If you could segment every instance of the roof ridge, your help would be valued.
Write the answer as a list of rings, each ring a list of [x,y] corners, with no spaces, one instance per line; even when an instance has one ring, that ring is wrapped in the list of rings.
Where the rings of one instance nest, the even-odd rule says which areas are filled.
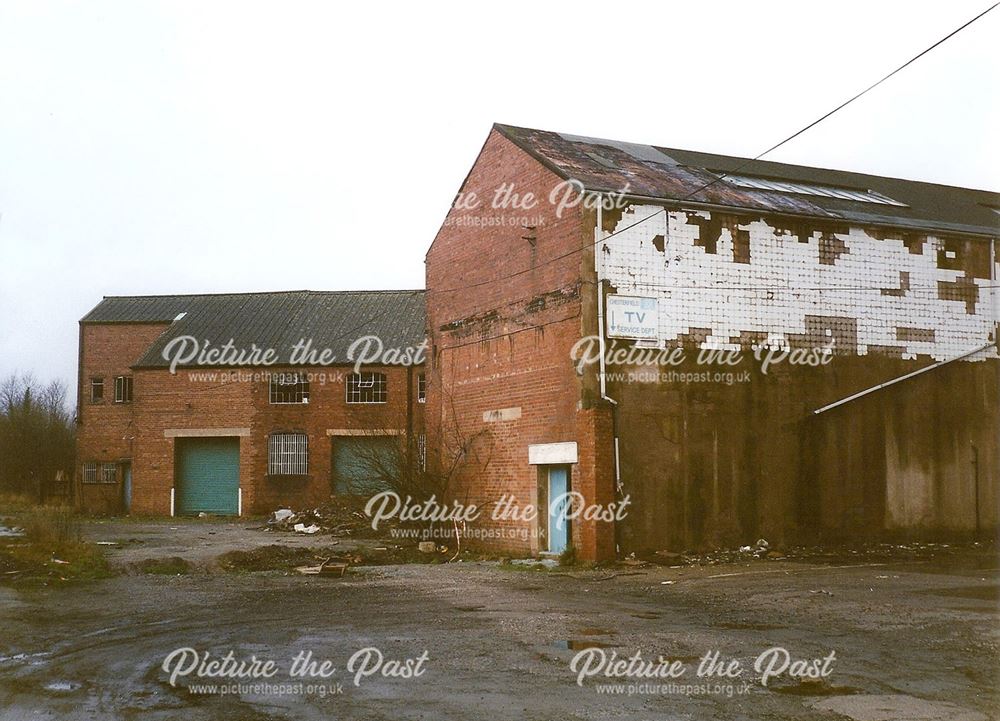
[[[992,194],[996,194],[1000,191],[936,182],[893,175],[879,175],[874,173],[842,168],[825,167],[761,158],[760,159],[705,150],[688,149],[655,144],[605,138],[499,123],[494,123],[494,128],[500,131],[506,137],[519,145],[518,140],[505,131],[525,131],[539,133],[549,133],[564,137],[568,136],[605,144],[626,143],[630,145],[648,146],[669,156],[671,151],[704,155],[712,155],[724,160],[750,164],[762,163],[786,166],[803,170],[850,174],[878,179],[899,181],[943,188]],[[729,171],[749,175],[754,175],[749,168]],[[702,166],[690,166],[708,170],[712,169]],[[678,160],[681,165],[687,165]]]
[[[185,298],[266,295],[291,294],[324,294],[328,295],[335,294],[348,294],[403,293],[426,292],[421,288],[413,288],[411,289],[381,289],[367,290],[359,289],[320,291],[305,289],[277,291],[254,291],[232,292],[157,294],[129,295],[107,295],[101,297],[105,300],[140,299]]]

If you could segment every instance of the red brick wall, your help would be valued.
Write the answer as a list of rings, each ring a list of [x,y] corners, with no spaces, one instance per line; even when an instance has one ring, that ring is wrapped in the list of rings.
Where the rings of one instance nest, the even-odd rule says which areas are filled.
[[[309,404],[270,405],[267,381],[262,377],[247,379],[250,374],[264,372],[259,369],[222,371],[211,381],[180,369],[175,376],[164,370],[138,370],[136,383],[138,436],[133,479],[133,510],[138,513],[167,514],[170,510],[170,490],[174,485],[174,452],[177,438],[165,437],[166,430],[221,429],[249,429],[251,434],[240,438],[240,478],[244,514],[264,514],[284,504],[296,508],[316,506],[331,496],[331,438],[326,434],[329,429],[380,431],[407,429],[407,404],[410,399],[414,435],[423,432],[423,404],[416,403],[416,368],[412,369],[413,383],[408,397],[407,368],[366,367],[387,374],[388,394],[387,404],[355,405],[346,403],[345,380],[351,369],[331,368],[311,370]],[[273,432],[305,432],[309,439],[309,466],[307,477],[275,478],[267,477],[268,439]],[[267,372],[278,373],[302,368],[268,368]]]
[[[454,496],[487,509],[477,526],[490,526],[488,509],[503,494],[514,494],[521,505],[537,503],[538,468],[527,463],[529,444],[578,441],[582,462],[572,467],[571,487],[587,494],[589,503],[611,494],[611,469],[599,451],[583,458],[584,449],[610,443],[606,430],[607,410],[580,410],[585,396],[570,359],[570,348],[591,324],[592,287],[582,283],[581,268],[593,267],[592,252],[572,253],[593,241],[593,230],[585,230],[580,210],[566,211],[561,219],[546,198],[561,179],[493,130],[462,189],[467,199],[472,191],[484,200],[480,209],[452,209],[426,257],[429,332],[432,342],[427,425],[441,466],[447,467],[455,454],[456,436],[475,439],[457,478]],[[536,523],[504,521],[491,525],[508,535],[483,544],[493,548],[525,553],[541,551]],[[600,531],[581,523],[573,526],[573,542],[582,558],[605,558],[614,554],[613,527]],[[489,208],[495,188],[512,183],[517,193],[533,192],[541,201],[531,210]],[[514,408],[519,416],[484,420],[484,413]],[[510,219],[527,215],[529,228]],[[486,219],[473,225],[473,218]]]
[[[75,475],[78,501],[84,508],[94,512],[109,513],[121,510],[121,484],[82,484],[82,466],[85,462],[118,463],[132,458],[136,433],[135,418],[136,404],[118,404],[114,402],[115,376],[132,374],[130,367],[165,329],[168,324],[81,324],[80,343],[80,363],[78,397],[77,459]],[[104,400],[98,404],[90,403],[90,381],[92,377],[104,378]]]
[[[167,515],[170,511],[170,490],[173,486],[175,438],[164,436],[168,429],[250,428],[250,436],[240,438],[240,474],[244,513],[265,513],[282,504],[300,508],[319,504],[330,496],[331,441],[327,429],[412,431],[415,436],[423,433],[423,403],[417,403],[417,376],[423,368],[365,368],[387,373],[388,403],[374,405],[346,404],[346,368],[311,369],[309,404],[270,405],[266,378],[247,378],[257,370],[240,369],[234,381],[229,371],[196,371],[216,374],[211,380],[180,369],[175,376],[163,369],[129,369],[167,326],[163,324],[84,324],[81,331],[80,404],[77,451],[78,502],[88,511],[110,513],[122,511],[121,475],[116,484],[80,484],[83,462],[132,462],[132,513]],[[305,432],[309,438],[309,475],[304,478],[267,478],[267,442],[271,432]],[[114,404],[114,377],[120,375],[133,375],[134,399],[130,404]],[[90,404],[90,377],[104,377],[106,395],[102,404]],[[269,373],[300,369],[269,368]]]

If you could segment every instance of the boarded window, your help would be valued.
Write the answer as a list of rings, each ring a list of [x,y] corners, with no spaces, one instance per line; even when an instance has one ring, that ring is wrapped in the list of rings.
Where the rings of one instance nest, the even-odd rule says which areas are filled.
[[[306,434],[300,433],[276,433],[269,436],[268,475],[306,475],[308,471],[308,438]]]

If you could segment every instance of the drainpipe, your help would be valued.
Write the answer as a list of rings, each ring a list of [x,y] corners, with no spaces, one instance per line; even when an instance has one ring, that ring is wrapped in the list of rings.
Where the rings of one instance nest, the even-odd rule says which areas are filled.
[[[412,452],[415,441],[413,434],[413,428],[414,422],[413,418],[414,410],[413,406],[414,400],[414,391],[413,366],[409,365],[406,369],[407,377],[406,428],[406,439],[405,437],[406,449],[405,453],[407,468],[407,472],[411,478],[414,470]]]
[[[998,329],[1000,329],[1000,289],[997,288],[997,281],[996,268],[997,260],[996,253],[997,239],[991,239],[990,244],[990,273],[991,287],[990,291],[991,303],[991,310],[993,325],[993,340],[997,341]]]
[[[599,352],[599,372],[600,394],[601,399],[611,404],[612,415],[613,448],[615,491],[617,495],[621,495],[622,487],[620,469],[620,458],[618,424],[618,402],[607,395],[605,355],[606,350],[605,341],[604,280],[601,269],[603,255],[598,249],[598,245],[603,236],[603,194],[598,194],[594,249],[595,271],[597,278],[598,324]],[[616,522],[615,527],[615,536],[616,554],[619,549],[619,530]]]

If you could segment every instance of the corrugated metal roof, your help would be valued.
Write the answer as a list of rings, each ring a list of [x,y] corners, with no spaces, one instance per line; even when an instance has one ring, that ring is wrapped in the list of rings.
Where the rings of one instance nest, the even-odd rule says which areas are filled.
[[[283,363],[287,363],[293,346],[301,340],[312,340],[312,347],[319,352],[328,348],[340,362],[347,362],[347,347],[358,338],[367,335],[377,335],[386,348],[419,346],[425,338],[424,290],[401,290],[397,291],[345,291],[333,292],[297,291],[262,293],[128,297],[107,297],[81,320],[85,323],[170,323],[165,330],[136,363],[136,367],[165,367],[169,365],[161,352],[168,342],[180,336],[190,336],[217,347],[231,341],[235,348],[249,351],[252,346],[275,349]]]
[[[562,177],[579,180],[588,191],[619,192],[627,186],[630,195],[716,205],[774,213],[846,220],[866,224],[991,236],[1000,235],[1000,194],[994,192],[767,161],[752,161],[744,158],[578,136],[498,124],[495,129]],[[777,180],[796,181],[880,193],[906,205],[894,206],[816,196],[743,188],[721,180],[701,190],[721,173],[737,171],[741,174]]]
[[[201,296],[183,295],[179,296],[144,296],[122,297],[106,297],[83,318],[81,322],[106,323],[124,322],[129,323],[157,323],[170,322],[190,305],[193,299]]]

